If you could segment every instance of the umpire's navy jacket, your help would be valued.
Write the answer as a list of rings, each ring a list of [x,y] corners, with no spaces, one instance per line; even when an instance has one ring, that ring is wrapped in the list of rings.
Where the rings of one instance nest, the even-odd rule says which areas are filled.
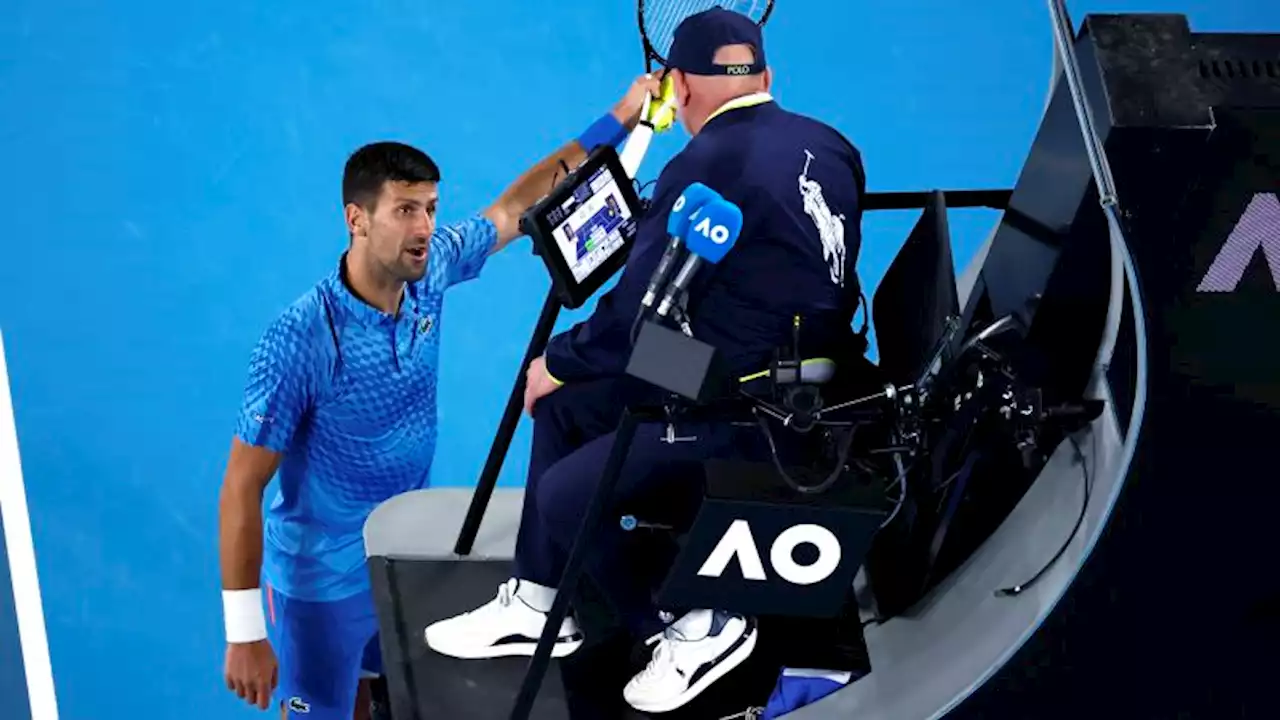
[[[552,339],[545,354],[548,373],[561,383],[623,375],[631,352],[630,334],[640,302],[667,242],[666,220],[675,200],[689,184],[700,181],[742,208],[744,223],[737,244],[718,265],[703,265],[690,289],[689,313],[695,338],[716,345],[736,375],[743,376],[766,370],[777,348],[790,345],[795,315],[804,318],[805,356],[842,357],[855,341],[852,323],[861,296],[855,269],[861,238],[860,230],[865,178],[859,151],[831,127],[780,107],[770,96],[763,94],[736,99],[715,113],[685,148],[666,165],[657,182],[650,212],[639,221],[638,236],[627,265],[615,287],[601,297],[591,317]]]

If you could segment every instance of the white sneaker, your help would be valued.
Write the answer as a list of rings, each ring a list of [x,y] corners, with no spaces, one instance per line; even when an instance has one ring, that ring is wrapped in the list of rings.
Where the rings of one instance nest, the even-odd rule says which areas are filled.
[[[531,607],[521,596],[521,586],[534,584],[512,578],[500,586],[494,599],[475,610],[431,624],[424,631],[426,644],[433,650],[443,655],[464,659],[477,659],[510,656],[533,656],[548,615]],[[582,634],[572,617],[566,617],[562,622],[558,638],[552,649],[552,657],[559,658],[574,653],[582,643]],[[545,592],[549,589],[533,586]]]
[[[657,713],[668,712],[687,704],[712,684],[750,657],[757,641],[757,628],[753,619],[706,610],[697,610],[687,614],[671,625],[657,641],[649,664],[626,685],[623,694],[628,704],[640,712]]]

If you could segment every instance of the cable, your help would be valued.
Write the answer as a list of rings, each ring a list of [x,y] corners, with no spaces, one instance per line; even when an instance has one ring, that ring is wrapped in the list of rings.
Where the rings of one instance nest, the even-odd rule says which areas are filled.
[[[644,192],[651,186],[655,185],[657,179],[652,179],[643,183],[642,183],[637,179],[633,179],[633,184],[636,188],[637,196],[643,198]]]
[[[1048,0],[1055,29],[1054,38],[1066,82],[1071,95],[1099,195],[1099,203],[1108,222],[1113,264],[1119,259],[1128,291],[1133,324],[1135,377],[1132,409],[1116,472],[1122,478],[1129,472],[1145,417],[1148,372],[1146,320],[1141,287],[1134,262],[1125,237],[1116,189],[1109,162],[1095,126],[1091,107],[1085,94],[1076,56],[1070,43],[1071,25],[1063,0]],[[1107,335],[1101,345],[1109,352],[1113,352],[1120,323],[1118,318],[1108,317]],[[1103,522],[1116,504],[1124,480],[1113,485],[1102,514]],[[1096,380],[1104,381],[1111,358],[1099,355]],[[1028,582],[996,593],[1003,596],[1018,595]],[[1083,555],[1087,556],[1098,539],[1096,535],[1088,540]],[[1121,314],[1120,302],[1109,307],[1117,315]],[[1071,438],[1078,453],[1078,444]]]
[[[894,452],[893,457],[895,467],[898,473],[898,479],[892,484],[900,484],[900,492],[898,500],[892,512],[882,523],[879,529],[884,529],[897,517],[907,498],[908,483],[907,478],[908,471],[902,461],[902,457],[900,452]]]
[[[681,331],[688,337],[693,338],[693,333],[689,319],[681,307],[677,305],[672,307],[672,319],[676,321]],[[629,345],[634,348],[636,342],[644,320],[646,316],[645,309],[642,305],[633,320],[629,333]]]
[[[793,490],[801,494],[808,495],[820,494],[831,488],[844,473],[851,461],[850,450],[860,425],[855,424],[849,428],[847,437],[837,447],[837,461],[834,469],[824,480],[815,485],[803,485],[786,472],[779,457],[778,449],[765,417],[760,412],[761,408],[757,407],[753,411],[759,426],[765,436],[775,468],[786,484]],[[882,523],[880,529],[888,526],[898,515],[907,499],[908,471],[902,460],[901,452],[893,452],[893,460],[897,475],[896,479],[885,488],[886,493],[895,485],[900,486],[898,498],[892,511]],[[872,473],[879,472],[867,468],[853,459],[853,463]],[[790,418],[780,418],[785,425]]]
[[[1040,580],[1057,561],[1063,556],[1078,532],[1086,516],[1091,494],[1092,482],[1087,460],[1082,451],[1076,438],[1068,435],[1067,439],[1071,444],[1074,450],[1076,460],[1080,461],[1084,486],[1083,498],[1078,516],[1070,534],[1050,560],[1034,575],[1024,582],[995,591],[996,597],[1015,597]]]
[[[1134,458],[1144,422],[1148,388],[1147,331],[1142,289],[1120,220],[1117,202],[1101,203],[1111,229],[1111,243],[1118,252],[1129,294],[1129,305],[1132,316],[1135,354],[1132,410],[1114,471],[1120,479],[1111,486],[1098,517],[1099,529],[1103,526],[1115,507]],[[1060,67],[1070,89],[1081,131],[1093,162],[1094,178],[1100,188],[1112,189],[1108,183],[1110,168],[1105,152],[1098,152],[1102,144],[1088,117],[1090,108],[1079,77],[1078,63],[1071,40],[1073,35],[1064,0],[1047,0],[1053,18],[1055,47],[1054,60],[1055,71]],[[1037,612],[1035,620],[983,671],[939,709],[933,717],[945,715],[990,678],[1027,642],[1060,599],[1069,583],[1065,583]],[[1086,536],[1080,562],[1091,553],[1102,533],[1098,531]],[[1099,368],[1098,384],[1105,380],[1105,368]],[[1046,103],[1046,111],[1053,98],[1052,91]],[[1078,566],[1071,576],[1079,572]],[[1099,194],[1108,197],[1104,191]]]
[[[645,316],[644,309],[642,306],[638,311],[633,321],[629,334],[629,344],[634,347]]]
[[[672,305],[672,318],[677,324],[686,336],[692,338],[693,334],[690,321],[683,308],[677,303]]]
[[[834,470],[822,481],[816,485],[805,485],[797,481],[789,475],[783,467],[778,454],[778,450],[766,418],[756,412],[757,421],[767,440],[774,466],[788,486],[798,493],[806,495],[820,494],[831,488],[845,471],[849,454],[854,438],[857,433],[857,425],[850,429],[846,440],[838,447],[838,459]]]

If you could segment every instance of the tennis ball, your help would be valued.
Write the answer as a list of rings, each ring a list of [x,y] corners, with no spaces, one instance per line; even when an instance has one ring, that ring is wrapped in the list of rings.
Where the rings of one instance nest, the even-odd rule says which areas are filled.
[[[662,82],[659,96],[651,106],[649,119],[656,132],[662,132],[668,130],[674,124],[676,115],[673,77],[669,75]]]
[[[651,121],[656,132],[663,132],[669,129],[673,126],[675,119],[675,110],[674,106],[668,105],[659,107],[658,111],[653,117]]]

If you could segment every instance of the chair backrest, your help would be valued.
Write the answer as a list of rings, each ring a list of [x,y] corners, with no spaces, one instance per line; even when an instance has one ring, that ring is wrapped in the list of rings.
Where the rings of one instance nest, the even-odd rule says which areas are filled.
[[[872,309],[880,366],[888,381],[899,385],[914,382],[924,371],[946,330],[948,317],[960,313],[956,276],[952,256],[945,195],[936,189],[917,223],[889,267],[874,294]]]

